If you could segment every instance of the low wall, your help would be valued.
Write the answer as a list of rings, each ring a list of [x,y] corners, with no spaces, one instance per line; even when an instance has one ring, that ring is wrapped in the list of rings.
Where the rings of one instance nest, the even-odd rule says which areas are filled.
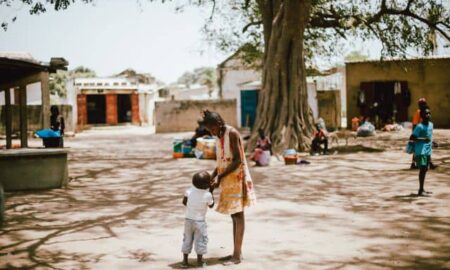
[[[42,105],[27,105],[27,111],[28,131],[33,132],[37,130],[42,129]],[[66,131],[73,131],[72,120],[72,105],[58,105],[59,109],[65,120]],[[11,105],[12,109],[12,129],[13,133],[19,133],[20,129],[19,106],[17,105]],[[0,135],[5,135],[5,106],[0,106]],[[43,128],[49,128],[48,126]]]
[[[5,191],[33,190],[42,189],[60,188],[66,185],[68,181],[68,173],[67,150],[63,149],[12,149],[10,150],[4,150],[0,151],[0,180]]]
[[[197,121],[201,116],[202,111],[206,109],[219,113],[224,119],[226,123],[232,126],[237,126],[236,117],[236,100],[232,99],[232,100],[184,100],[156,102],[155,107],[156,133],[173,132],[194,131],[197,126]]]

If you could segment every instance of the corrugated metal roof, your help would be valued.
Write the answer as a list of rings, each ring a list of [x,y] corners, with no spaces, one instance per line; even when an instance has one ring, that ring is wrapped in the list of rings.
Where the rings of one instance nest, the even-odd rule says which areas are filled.
[[[364,60],[348,61],[344,63],[346,64],[363,63],[380,62],[384,62],[403,61],[408,61],[427,60],[433,60],[450,59],[450,55],[436,55],[432,56],[427,56],[415,57],[403,58],[399,57],[391,58],[379,59],[381,58]]]
[[[5,58],[13,60],[18,60],[35,64],[41,64],[41,63],[32,57],[32,55],[26,52],[0,52],[0,58]]]

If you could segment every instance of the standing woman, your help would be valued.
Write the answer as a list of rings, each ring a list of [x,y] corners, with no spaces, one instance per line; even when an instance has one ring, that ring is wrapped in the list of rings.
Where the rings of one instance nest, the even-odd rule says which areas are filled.
[[[223,214],[231,215],[233,226],[233,236],[234,250],[232,255],[224,258],[232,263],[237,264],[241,262],[242,254],[242,246],[245,228],[245,223],[244,208],[253,205],[256,199],[252,181],[245,157],[244,147],[239,132],[233,127],[226,125],[221,116],[217,112],[204,111],[203,122],[207,130],[214,136],[218,137],[216,149],[217,161],[217,166],[212,175],[212,182],[217,175],[217,180],[214,184],[214,189],[220,186],[221,190],[218,204],[216,211]]]
[[[65,126],[65,122],[63,117],[60,113],[58,108],[56,105],[52,105],[50,109],[51,114],[50,119],[50,127],[53,131],[57,132],[58,130],[60,133],[60,137],[56,139],[58,139],[57,145],[54,145],[54,147],[63,147],[63,138]]]

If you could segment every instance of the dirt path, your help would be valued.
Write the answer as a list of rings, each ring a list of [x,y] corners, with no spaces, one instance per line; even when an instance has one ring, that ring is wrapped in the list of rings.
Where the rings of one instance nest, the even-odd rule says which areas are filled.
[[[425,188],[433,192],[432,196],[426,198],[410,195],[418,190],[417,171],[408,170],[410,157],[402,152],[404,134],[384,135],[362,142],[368,151],[373,147],[387,151],[360,152],[308,158],[312,165],[298,166],[287,166],[276,160],[267,168],[251,168],[258,197],[258,205],[246,211],[246,233],[244,245],[244,262],[240,265],[224,267],[216,260],[232,251],[230,218],[210,210],[207,216],[209,235],[209,269],[435,269],[450,268],[450,131],[437,131],[436,136],[443,146],[435,150],[433,159],[440,167],[428,175]],[[183,228],[183,208],[180,201],[183,191],[190,185],[192,173],[205,169],[212,170],[215,162],[192,159],[171,160],[171,140],[173,135],[148,135],[144,129],[107,129],[88,131],[64,142],[71,148],[70,161],[70,183],[66,189],[26,193],[9,193],[7,199],[7,222],[0,231],[0,268],[70,269],[175,269],[181,258],[180,250]]]

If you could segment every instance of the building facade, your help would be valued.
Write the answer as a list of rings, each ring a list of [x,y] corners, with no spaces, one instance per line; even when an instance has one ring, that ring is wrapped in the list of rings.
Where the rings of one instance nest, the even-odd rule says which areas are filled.
[[[103,78],[96,77],[94,78],[78,78],[71,80],[67,83],[67,91],[68,93],[67,102],[74,107],[73,120],[78,129],[82,129],[86,125],[96,125],[100,124],[115,125],[123,123],[130,123],[139,125],[143,123],[153,125],[153,115],[156,87],[149,85],[140,84],[138,81],[128,78],[119,77]]]
[[[417,99],[425,97],[432,112],[432,121],[437,128],[450,128],[450,74],[450,57],[441,56],[424,58],[400,60],[366,61],[346,63],[347,110],[347,125],[351,126],[351,119],[356,116],[368,116],[373,122],[376,118],[382,124],[392,121],[399,122],[410,121],[417,108]]]

